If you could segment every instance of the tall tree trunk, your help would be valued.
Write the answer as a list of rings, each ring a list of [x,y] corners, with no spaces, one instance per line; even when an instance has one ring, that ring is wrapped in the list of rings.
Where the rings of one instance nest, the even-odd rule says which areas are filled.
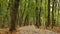
[[[60,10],[60,0],[58,2],[58,7],[57,5],[58,9],[58,15],[57,22],[57,26],[59,24],[59,20]]]
[[[48,21],[46,25],[48,28],[50,24],[50,0],[48,0],[48,18],[47,19]]]
[[[47,25],[47,20],[48,22],[47,18],[47,14],[46,13],[47,13],[47,9],[46,8],[47,8],[46,3],[47,0],[45,0],[45,26]]]
[[[18,10],[19,4],[19,0],[14,0],[13,3],[12,7],[11,8],[11,20],[10,31],[11,33],[15,30],[17,29],[15,27],[16,21]]]
[[[55,0],[54,0],[52,6],[53,4],[52,9],[52,29],[54,25],[55,26],[54,14],[54,4]]]
[[[1,21],[0,25],[1,29],[3,24],[2,18],[1,14],[2,16],[2,6],[0,1],[0,23]]]
[[[57,0],[54,0],[54,13],[55,11],[54,16],[56,16],[56,14],[57,10],[56,12],[57,8],[56,10],[57,4]],[[56,24],[58,20],[55,18]]]
[[[28,12],[29,9],[27,11],[27,12],[24,23],[24,27],[25,26],[29,25],[29,10]],[[30,8],[29,7],[29,0],[27,0],[28,4],[27,8]]]
[[[26,5],[26,4],[25,2],[23,12],[21,12],[21,16],[19,20],[20,22],[19,21],[19,26],[23,26],[24,26],[25,22],[23,25],[23,19],[25,13]],[[26,0],[24,1],[26,2]],[[21,9],[21,11],[22,11],[22,10]],[[22,24],[22,25],[21,25],[21,24]]]
[[[39,9],[38,6],[36,6],[36,23],[35,25],[37,28],[39,28],[39,26],[41,26],[41,23],[40,23],[40,13],[41,13],[41,7]],[[36,0],[36,5],[37,5],[38,0]],[[40,10],[39,10],[40,9]]]

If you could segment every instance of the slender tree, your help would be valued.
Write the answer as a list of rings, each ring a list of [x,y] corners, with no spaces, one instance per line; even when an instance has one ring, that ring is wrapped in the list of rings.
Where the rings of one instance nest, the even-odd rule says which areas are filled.
[[[55,0],[54,0],[52,6],[52,29],[53,27],[54,26],[55,26],[54,14],[54,4]]]
[[[0,3],[0,18],[1,22],[0,20],[1,24],[0,22],[0,28],[1,26],[2,20],[1,20],[2,10],[1,1]]]
[[[50,0],[48,0],[48,18],[47,19],[48,21],[46,25],[48,28],[50,24]]]
[[[41,27],[40,19],[41,7],[39,8],[37,5],[36,7],[36,24],[35,24],[37,27],[38,29],[40,25]],[[38,2],[38,1],[39,0],[36,0],[36,6]],[[40,10],[39,11],[39,9],[40,9]]]
[[[57,8],[58,6],[58,13],[57,24],[59,24],[59,20],[60,10],[60,3],[59,5],[60,1],[60,0],[59,0],[57,4],[58,4]]]
[[[29,8],[29,0],[27,0],[28,5],[27,6],[26,8],[28,8],[25,19],[24,24],[24,26],[29,25],[29,10],[28,12]]]
[[[47,15],[46,17],[47,13],[46,15],[47,12],[46,7],[47,9],[46,4],[47,4],[46,1],[48,0],[45,0],[45,27],[47,24]]]
[[[16,21],[18,10],[19,4],[19,0],[14,0],[13,3],[12,7],[11,8],[11,20],[10,31],[11,33],[15,30],[17,29],[15,27]]]

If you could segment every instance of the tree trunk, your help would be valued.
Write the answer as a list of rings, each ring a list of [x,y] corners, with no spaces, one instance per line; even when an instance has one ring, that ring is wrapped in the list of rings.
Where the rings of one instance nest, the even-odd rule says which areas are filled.
[[[41,7],[39,9],[38,6],[36,6],[36,24],[35,25],[37,28],[39,28],[39,26],[41,26],[41,24],[40,21],[42,20],[40,19]],[[37,5],[37,3],[38,1],[36,0],[36,5]],[[39,10],[40,9],[40,10]]]
[[[48,0],[48,18],[47,19],[48,21],[46,25],[48,28],[50,24],[50,0]]]
[[[26,26],[29,25],[29,11],[28,11],[29,10],[29,0],[25,0],[25,1],[28,1],[28,5],[27,5],[27,3],[25,4],[25,8],[28,8],[28,10],[26,11],[27,13],[26,13],[25,21],[24,21],[24,26]],[[26,5],[28,6],[26,7]]]
[[[19,0],[14,0],[13,3],[12,7],[11,8],[11,21],[10,30],[11,34],[15,29],[16,31],[15,27],[16,21],[18,10],[19,4]]]
[[[54,0],[53,2],[52,6],[53,4],[52,9],[52,29],[55,23],[54,20]]]

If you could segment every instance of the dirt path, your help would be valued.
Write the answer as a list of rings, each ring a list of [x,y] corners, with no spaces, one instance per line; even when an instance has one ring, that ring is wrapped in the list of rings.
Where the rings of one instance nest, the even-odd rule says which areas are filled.
[[[57,33],[52,31],[40,29],[38,29],[33,26],[27,26],[25,27],[21,27],[18,33],[17,31],[17,34],[60,34],[60,33]]]
[[[60,33],[54,32],[50,30],[44,29],[40,28],[42,29],[35,28],[35,26],[31,25],[33,26],[27,26],[21,27],[17,27],[17,30],[14,32],[12,33],[17,34],[60,34]],[[0,34],[11,34],[9,32],[9,28],[5,29],[0,29]]]

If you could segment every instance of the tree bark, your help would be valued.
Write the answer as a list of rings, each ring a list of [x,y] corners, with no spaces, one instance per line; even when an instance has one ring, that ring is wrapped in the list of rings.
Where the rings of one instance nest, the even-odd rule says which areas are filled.
[[[10,25],[11,23],[10,27],[10,31],[11,33],[15,30],[17,29],[15,27],[16,21],[18,10],[19,4],[19,0],[14,0],[13,3],[12,7],[11,8],[11,14],[10,12],[11,16],[11,21]]]
[[[40,23],[41,19],[40,19],[41,7],[39,9],[38,6],[36,6],[36,24],[35,25],[37,28],[39,28],[39,26],[41,26],[41,22]],[[36,0],[36,5],[37,5],[37,3],[38,1]],[[41,0],[42,1],[42,0]],[[40,9],[40,10],[39,10]]]
[[[48,28],[50,24],[50,0],[48,0],[48,18],[47,19],[48,21],[46,25]]]
[[[24,23],[24,27],[25,26],[29,25],[29,10],[28,12],[29,8],[29,0],[26,1],[28,1],[28,5],[27,8],[28,8],[25,19]],[[26,5],[25,6],[26,8]]]
[[[55,0],[54,0],[52,6],[53,4],[52,9],[52,29],[54,25],[55,26],[54,14],[54,4]]]

